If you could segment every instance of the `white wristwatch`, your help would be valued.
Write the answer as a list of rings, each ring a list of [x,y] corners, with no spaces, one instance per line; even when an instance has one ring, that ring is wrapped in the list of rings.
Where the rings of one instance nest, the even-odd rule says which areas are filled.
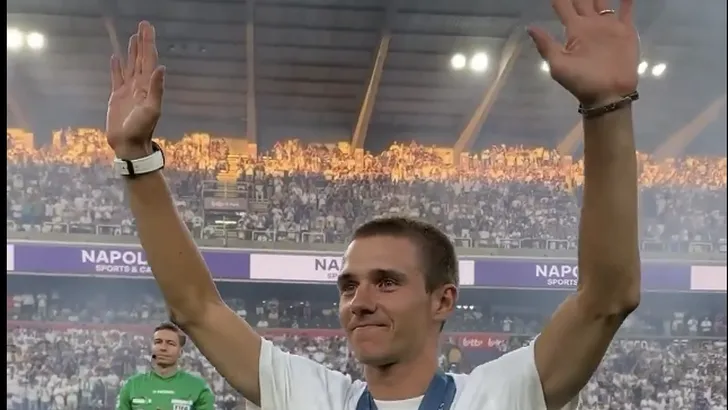
[[[156,142],[152,142],[153,153],[148,156],[131,160],[126,160],[118,158],[114,159],[113,164],[115,172],[117,175],[131,178],[142,175],[154,172],[164,168],[165,164],[165,158],[162,149]]]

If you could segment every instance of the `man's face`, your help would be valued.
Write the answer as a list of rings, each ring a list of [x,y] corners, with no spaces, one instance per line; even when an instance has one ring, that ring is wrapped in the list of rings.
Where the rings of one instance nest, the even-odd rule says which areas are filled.
[[[153,336],[153,340],[152,353],[156,356],[155,363],[162,366],[170,366],[176,364],[181,354],[182,348],[180,345],[180,338],[177,332],[169,329],[162,329],[155,332]]]
[[[416,357],[433,331],[433,327],[439,326],[435,316],[440,313],[440,303],[436,295],[426,293],[425,280],[420,254],[412,241],[406,238],[390,236],[373,236],[353,240],[345,253],[343,270],[338,279],[340,295],[340,321],[348,337],[356,358],[365,365],[382,366],[398,362],[410,356]]]

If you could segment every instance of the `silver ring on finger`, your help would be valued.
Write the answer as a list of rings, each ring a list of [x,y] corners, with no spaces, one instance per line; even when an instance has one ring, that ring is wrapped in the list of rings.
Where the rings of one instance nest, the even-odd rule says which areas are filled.
[[[613,9],[606,9],[599,12],[598,13],[599,17],[600,16],[611,14],[616,14],[616,11]]]

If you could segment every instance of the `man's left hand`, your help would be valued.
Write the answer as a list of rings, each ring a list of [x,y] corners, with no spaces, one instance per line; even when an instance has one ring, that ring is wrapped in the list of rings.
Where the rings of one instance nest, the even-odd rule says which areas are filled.
[[[633,0],[621,0],[619,9],[615,11],[609,8],[609,0],[552,0],[553,7],[565,28],[566,42],[562,45],[557,42],[545,30],[530,26],[528,30],[542,58],[548,63],[552,77],[578,99],[580,103],[587,107],[604,105],[615,101],[637,90],[640,50],[638,33],[632,22]]]

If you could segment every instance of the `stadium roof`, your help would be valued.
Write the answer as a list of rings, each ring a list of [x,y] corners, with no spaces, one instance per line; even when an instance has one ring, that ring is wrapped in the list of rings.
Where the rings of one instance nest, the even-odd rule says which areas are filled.
[[[108,58],[114,48],[126,50],[126,40],[141,19],[150,20],[157,28],[161,61],[169,67],[162,133],[170,134],[203,129],[224,136],[255,136],[263,147],[280,138],[295,136],[325,142],[356,138],[368,148],[377,150],[392,141],[412,139],[452,147],[488,93],[492,103],[483,105],[483,122],[471,147],[475,149],[498,143],[560,146],[565,152],[579,148],[578,121],[575,102],[541,70],[541,61],[523,30],[527,23],[542,24],[558,35],[561,29],[547,0],[207,0],[68,0],[60,1],[10,0],[7,5],[8,27],[45,33],[47,45],[43,51],[21,50],[8,54],[8,118],[12,125],[35,124],[36,129],[82,125],[101,126],[109,89]],[[642,37],[644,58],[651,67],[663,62],[667,68],[659,79],[651,75],[649,67],[641,83],[642,100],[637,105],[638,142],[642,150],[652,152],[672,136],[682,137],[661,148],[663,153],[679,152],[686,144],[694,151],[725,153],[726,117],[726,0],[703,0],[700,5],[679,0],[635,0],[637,25]],[[484,73],[452,69],[451,58],[458,52],[468,58],[479,52],[487,53],[490,65]]]

